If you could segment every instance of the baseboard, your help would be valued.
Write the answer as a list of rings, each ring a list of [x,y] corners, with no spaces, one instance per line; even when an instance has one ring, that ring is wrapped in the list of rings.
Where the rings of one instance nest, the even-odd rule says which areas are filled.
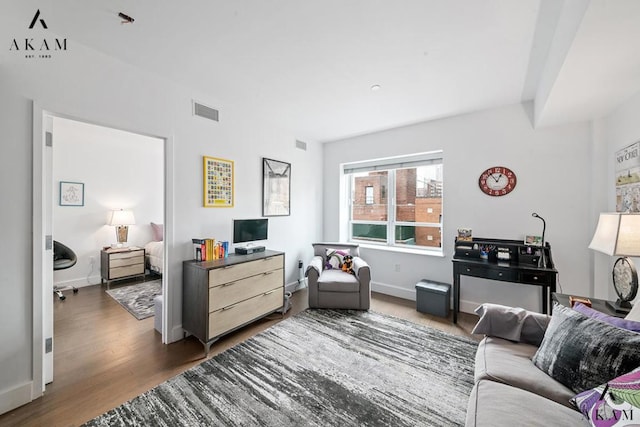
[[[372,291],[408,300],[415,301],[416,299],[416,294],[415,289],[408,289],[401,287],[378,282],[371,281],[371,287]],[[474,313],[474,310],[482,303],[478,303],[471,301],[460,300],[460,312],[469,313]],[[451,308],[453,308],[453,301],[451,301]]]
[[[86,277],[82,278],[75,279],[57,282],[54,283],[54,286],[63,287],[68,286],[72,286],[78,288],[95,285],[101,283],[101,278],[100,274],[95,276],[90,276],[88,281]]]
[[[303,279],[302,283],[298,282],[298,281],[290,283],[285,285],[285,292],[290,292],[292,293],[300,290],[306,288],[306,279],[307,278]]]
[[[180,323],[180,325],[173,327],[169,333],[169,337],[167,337],[167,344],[168,344],[182,340],[184,337],[184,331]]]
[[[371,281],[371,287],[372,291],[387,295],[409,300],[414,301],[416,300],[416,293],[414,289],[408,289],[401,287],[393,285],[377,282]]]
[[[8,412],[16,408],[32,401],[32,390],[33,382],[30,381],[0,393],[0,414]]]

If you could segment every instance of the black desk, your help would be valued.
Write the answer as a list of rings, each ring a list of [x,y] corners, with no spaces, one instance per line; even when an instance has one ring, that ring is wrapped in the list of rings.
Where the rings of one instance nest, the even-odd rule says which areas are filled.
[[[537,258],[518,254],[526,252],[527,248],[521,241],[490,239],[478,239],[474,238],[472,242],[464,242],[465,246],[469,244],[487,245],[507,251],[510,255],[510,260],[506,261],[497,260],[494,256],[487,259],[475,258],[475,251],[460,250],[456,241],[456,253],[453,260],[453,295],[454,301],[453,320],[456,324],[460,303],[460,276],[466,276],[475,277],[519,284],[541,286],[542,313],[547,314],[550,306],[551,296],[556,290],[557,271],[553,266],[550,250],[550,246],[546,245],[547,268],[537,267]]]

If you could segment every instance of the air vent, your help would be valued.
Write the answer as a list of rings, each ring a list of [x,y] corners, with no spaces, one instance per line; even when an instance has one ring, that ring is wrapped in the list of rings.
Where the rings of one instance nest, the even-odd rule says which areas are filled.
[[[195,116],[199,116],[207,119],[219,122],[219,111],[213,108],[204,105],[195,101],[193,103],[193,113]]]
[[[307,143],[304,142],[299,140],[296,140],[296,148],[298,148],[306,151],[307,147]]]

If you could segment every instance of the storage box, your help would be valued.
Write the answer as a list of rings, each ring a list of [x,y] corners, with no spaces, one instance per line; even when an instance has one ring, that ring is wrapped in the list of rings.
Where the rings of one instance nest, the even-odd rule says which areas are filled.
[[[437,282],[426,279],[422,279],[415,285],[416,291],[416,297],[417,311],[423,313],[444,317],[448,317],[450,304],[450,291],[451,287],[449,284]]]

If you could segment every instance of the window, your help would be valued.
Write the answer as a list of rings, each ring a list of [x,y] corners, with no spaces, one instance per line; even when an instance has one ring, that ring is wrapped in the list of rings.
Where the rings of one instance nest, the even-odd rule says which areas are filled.
[[[408,247],[424,249],[441,249],[443,177],[442,151],[398,158],[380,159],[371,161],[345,164],[343,168],[348,188],[346,195],[348,199],[349,237],[350,241],[400,247]]]
[[[372,186],[366,186],[365,189],[365,204],[370,205],[374,204],[374,187]]]

